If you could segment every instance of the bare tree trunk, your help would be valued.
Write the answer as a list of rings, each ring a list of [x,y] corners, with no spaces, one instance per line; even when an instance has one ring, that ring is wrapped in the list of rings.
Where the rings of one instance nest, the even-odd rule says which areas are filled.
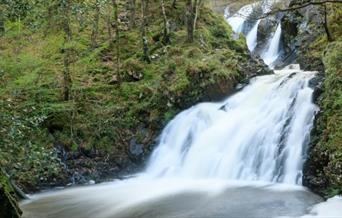
[[[116,50],[116,57],[117,71],[118,75],[120,72],[120,37],[119,24],[118,9],[118,5],[116,0],[112,0],[113,9],[113,13],[115,22],[115,26]]]
[[[186,0],[186,10],[187,28],[187,42],[192,43],[194,39],[193,37],[193,33],[194,29],[193,30],[194,25],[193,23],[194,19],[193,14],[193,7],[192,0]]]
[[[130,23],[130,28],[134,28],[135,27],[136,11],[136,0],[130,0],[130,21],[129,25]]]
[[[70,99],[70,94],[72,83],[70,69],[70,63],[71,57],[69,48],[64,50],[63,63],[64,67],[63,72],[63,98],[66,102],[67,101]]]
[[[113,40],[112,25],[112,17],[110,15],[106,15],[106,26],[108,35],[108,39],[111,43]]]
[[[4,21],[2,17],[0,17],[0,35],[1,35],[5,32],[5,28]]]
[[[64,47],[62,51],[63,53],[63,63],[64,67],[63,72],[63,98],[66,102],[70,99],[70,95],[72,84],[70,68],[71,60],[71,51],[69,47],[65,45],[66,44],[70,43],[72,39],[72,34],[70,26],[70,12],[71,6],[69,1],[68,0],[64,2],[63,8],[64,14],[63,21],[64,39]]]
[[[91,36],[91,43],[93,48],[97,47],[97,39],[99,27],[100,11],[100,4],[98,0],[95,3],[95,13],[93,21],[92,31]]]
[[[164,0],[160,0],[161,4],[161,6],[163,17],[164,28],[163,35],[163,43],[167,44],[170,43],[169,32],[170,34],[170,25],[166,15],[165,5]]]
[[[5,19],[4,12],[2,8],[0,8],[0,37],[5,31]]]
[[[334,40],[330,31],[329,28],[327,13],[327,4],[326,2],[323,6],[324,12],[324,27],[327,37],[328,41],[330,42],[334,41]]]
[[[146,34],[146,16],[147,4],[147,0],[142,0],[141,5],[142,17],[141,32],[141,36],[143,48],[143,60],[150,64],[151,61],[148,52],[148,42]]]
[[[194,26],[193,28],[195,32],[196,28],[196,25],[198,17],[200,6],[201,8],[202,0],[195,0],[194,9],[193,11],[195,12],[194,21],[193,20]]]
[[[176,0],[173,0],[172,5],[173,8],[176,8]]]

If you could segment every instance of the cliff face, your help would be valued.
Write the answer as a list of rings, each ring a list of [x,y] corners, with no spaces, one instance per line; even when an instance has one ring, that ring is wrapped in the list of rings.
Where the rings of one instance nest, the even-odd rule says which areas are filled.
[[[303,9],[286,12],[282,20],[284,46],[288,55],[294,55],[298,63],[305,69],[320,72],[314,81],[310,84],[316,88],[315,93],[314,100],[320,108],[320,112],[316,115],[315,126],[311,135],[311,141],[307,161],[305,162],[303,184],[321,195],[328,197],[340,193],[342,189],[342,128],[342,72],[341,59],[342,55],[341,51],[342,7],[338,4],[327,4],[327,26],[333,37],[333,42],[328,42],[326,32],[324,28],[324,10],[323,6],[309,6]],[[298,5],[302,1],[293,0],[290,5],[293,6]]]

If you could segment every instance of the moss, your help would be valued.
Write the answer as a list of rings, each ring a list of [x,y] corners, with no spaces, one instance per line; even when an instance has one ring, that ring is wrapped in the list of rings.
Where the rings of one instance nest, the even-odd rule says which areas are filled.
[[[16,199],[14,191],[8,179],[5,175],[1,169],[0,172],[0,217],[3,218],[19,218],[22,212],[21,211],[17,203],[17,199]]]
[[[6,150],[6,157],[0,163],[16,175],[19,184],[29,189],[41,185],[62,185],[54,180],[60,178],[63,184],[70,182],[63,180],[74,170],[94,172],[92,164],[84,164],[88,169],[79,169],[78,161],[92,161],[93,165],[109,156],[117,166],[111,168],[125,167],[129,163],[128,151],[131,138],[138,137],[139,141],[144,141],[144,147],[148,149],[164,124],[182,109],[202,100],[208,100],[208,93],[225,83],[229,89],[237,82],[240,75],[239,65],[246,65],[248,61],[247,48],[243,36],[236,40],[231,37],[232,31],[221,15],[216,15],[207,7],[201,8],[196,27],[194,43],[187,43],[184,12],[185,2],[179,1],[175,10],[168,2],[166,6],[168,18],[173,27],[170,36],[171,42],[166,45],[161,42],[163,20],[161,15],[159,2],[150,2],[148,16],[147,37],[152,63],[142,62],[142,48],[139,28],[128,29],[125,22],[120,24],[120,66],[117,66],[117,40],[109,41],[105,31],[105,19],[100,19],[97,48],[92,47],[90,40],[90,28],[86,27],[82,32],[75,29],[77,20],[71,19],[74,34],[72,42],[63,45],[63,32],[55,30],[47,31],[44,26],[32,29],[28,26],[22,26],[19,33],[17,23],[7,22],[8,31],[0,39],[1,52],[0,65],[0,97],[1,103],[0,118],[5,121],[0,130],[1,151]],[[70,101],[62,102],[63,62],[61,49],[66,47],[72,50],[71,70],[73,83]],[[139,132],[142,125],[152,133],[143,136]],[[119,9],[126,13],[124,6],[125,1],[121,1]],[[61,157],[62,152],[68,153]],[[67,164],[67,170],[62,166]],[[37,126],[30,123],[37,122]],[[11,167],[19,163],[18,167]],[[73,157],[80,158],[74,161]]]
[[[326,197],[331,197],[331,196],[342,192],[342,63],[342,40],[329,44],[324,52],[323,59],[326,72],[323,88],[323,93],[320,98],[319,105],[322,112],[318,119],[316,128],[317,134],[315,137],[313,151],[309,158],[309,162],[314,168],[310,175],[325,182],[319,186],[313,189]]]

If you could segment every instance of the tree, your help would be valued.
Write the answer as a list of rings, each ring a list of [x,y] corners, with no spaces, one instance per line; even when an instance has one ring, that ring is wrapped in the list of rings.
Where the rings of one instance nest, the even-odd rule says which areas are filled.
[[[112,0],[113,13],[114,21],[115,36],[116,40],[116,59],[117,69],[117,73],[120,73],[120,39],[119,22],[118,9],[118,5],[116,0]]]
[[[0,37],[5,31],[5,20],[4,11],[2,7],[1,6],[0,4]]]
[[[176,8],[176,0],[173,0],[172,5],[173,8]]]
[[[161,6],[163,17],[164,28],[163,33],[163,42],[164,44],[168,44],[170,41],[169,32],[170,34],[170,25],[166,15],[165,5],[164,0],[160,0]]]
[[[129,22],[130,28],[134,28],[135,27],[136,11],[136,0],[129,0],[129,4],[130,12]]]
[[[193,29],[195,30],[196,29],[196,25],[199,13],[200,6],[202,5],[202,0],[195,0],[194,8],[195,6],[194,11],[195,15],[194,16],[194,25]]]
[[[192,43],[194,39],[193,35],[194,29],[193,30],[194,24],[194,20],[193,5],[192,0],[186,0],[186,16],[187,34],[187,42]]]
[[[94,7],[94,18],[92,20],[93,25],[92,25],[91,42],[93,48],[97,47],[97,39],[99,28],[100,10],[101,4],[99,0],[95,0]]]
[[[63,59],[63,67],[64,65],[63,74],[63,98],[66,102],[70,99],[70,95],[72,84],[70,68],[70,64],[72,63],[71,58],[71,51],[70,44],[72,40],[72,34],[70,26],[71,0],[59,0],[60,2],[61,7],[60,7],[62,18],[62,27],[64,34],[64,45],[62,49]]]
[[[147,0],[142,0],[141,3],[141,12],[142,16],[141,31],[141,38],[143,50],[143,61],[145,61],[148,63],[152,62],[151,61],[148,53],[149,49],[148,46],[148,40],[146,35],[147,17],[146,19],[147,9]]]

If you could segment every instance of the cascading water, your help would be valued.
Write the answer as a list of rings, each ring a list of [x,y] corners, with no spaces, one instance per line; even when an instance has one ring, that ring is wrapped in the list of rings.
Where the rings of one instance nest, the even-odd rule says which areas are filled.
[[[233,16],[229,17],[229,11],[227,7],[225,11],[225,16],[227,19],[227,21],[230,25],[235,33],[241,33],[243,30],[244,24],[246,20],[246,19],[252,12],[255,4],[251,4],[243,7],[235,14]]]
[[[239,33],[243,32],[246,36],[246,41],[249,51],[253,52],[257,45],[258,27],[262,19],[258,19],[250,30],[244,33],[244,26],[249,20],[249,16],[251,16],[254,10],[257,10],[258,6],[261,6],[262,12],[265,14],[271,11],[271,6],[278,0],[264,0],[264,1],[247,5],[243,7],[236,13],[232,16],[230,16],[228,7],[225,11],[225,17],[227,21],[232,28],[235,33]],[[278,58],[279,56],[281,33],[282,35],[281,24],[279,23],[276,30],[270,38],[267,44],[262,53],[258,53],[264,61],[270,68],[274,68],[274,63]]]
[[[275,75],[262,76],[254,79],[249,86],[221,103],[202,103],[183,112],[170,122],[161,135],[160,143],[152,156],[146,171],[147,176],[158,178],[212,178],[242,180],[255,180],[301,184],[301,172],[307,143],[316,107],[311,101],[313,91],[308,85],[310,79],[315,75],[311,72],[303,72],[298,69],[294,70],[285,69],[281,71],[277,71]]]
[[[251,52],[254,51],[255,48],[257,44],[257,36],[258,28],[260,21],[259,19],[248,34],[247,33],[246,40],[248,48]]]
[[[281,36],[282,29],[281,28],[281,24],[279,23],[277,27],[276,31],[270,41],[269,46],[266,52],[265,52],[261,55],[265,63],[271,67],[273,67],[273,65],[272,65],[277,59],[279,55],[279,47]]]

